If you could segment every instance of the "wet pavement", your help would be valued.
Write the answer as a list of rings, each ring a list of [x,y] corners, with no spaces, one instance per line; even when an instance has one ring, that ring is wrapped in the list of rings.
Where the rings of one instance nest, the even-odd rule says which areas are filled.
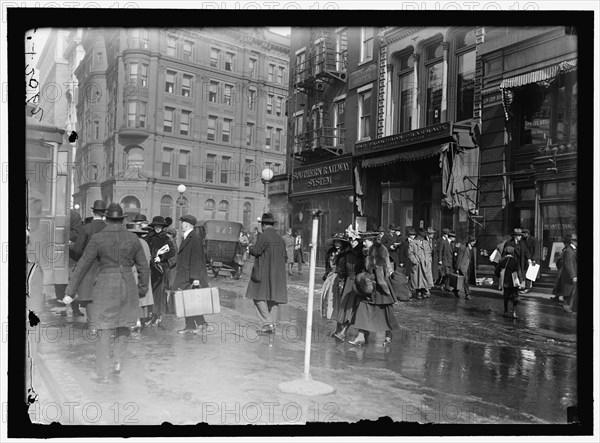
[[[34,387],[39,399],[30,409],[32,421],[42,423],[57,421],[64,424],[198,424],[302,424],[308,422],[351,422],[388,416],[394,421],[493,424],[567,423],[566,407],[576,405],[576,314],[565,314],[559,306],[542,297],[523,297],[517,320],[504,318],[500,291],[475,291],[470,302],[435,290],[429,299],[395,304],[394,311],[401,329],[395,332],[391,345],[383,345],[384,334],[372,334],[368,343],[360,348],[330,338],[335,325],[314,312],[310,376],[335,388],[333,394],[311,397],[282,393],[276,388],[280,383],[303,378],[308,274],[288,277],[289,303],[280,309],[280,322],[274,337],[261,337],[254,332],[259,326],[252,301],[244,297],[249,268],[241,280],[233,280],[224,274],[210,278],[210,285],[220,287],[221,313],[205,317],[215,330],[196,335],[175,333],[183,327],[183,320],[168,315],[162,328],[147,328],[130,337],[121,375],[111,375],[109,385],[98,384],[92,379],[95,365],[95,339],[88,334],[85,317],[61,316],[47,309],[38,314],[42,322],[30,335],[34,356]],[[322,280],[318,271],[315,284],[315,308],[319,299]],[[357,335],[352,328],[348,339]]]

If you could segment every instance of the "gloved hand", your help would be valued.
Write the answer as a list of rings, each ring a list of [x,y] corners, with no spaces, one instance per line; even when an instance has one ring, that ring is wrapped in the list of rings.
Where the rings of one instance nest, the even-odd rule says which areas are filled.
[[[60,302],[66,304],[64,305],[68,305],[72,303],[74,299],[70,296],[69,295],[65,295],[61,301],[60,299]]]

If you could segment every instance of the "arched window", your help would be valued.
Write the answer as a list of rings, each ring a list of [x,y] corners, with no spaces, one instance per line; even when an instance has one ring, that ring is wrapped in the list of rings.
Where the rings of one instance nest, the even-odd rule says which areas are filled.
[[[127,221],[133,220],[134,216],[140,212],[141,207],[140,202],[136,197],[132,196],[126,196],[121,200],[121,204],[124,213],[127,217]]]
[[[143,169],[144,163],[144,153],[143,149],[139,146],[128,146],[124,151],[124,161],[125,169],[137,169],[140,173]]]
[[[160,207],[160,215],[163,217],[171,217],[172,215],[172,210],[173,198],[169,195],[165,195],[161,198]]]
[[[229,204],[226,200],[222,200],[219,204],[217,218],[220,220],[229,220]]]
[[[180,220],[178,219],[183,216],[188,214],[188,199],[184,196],[182,196],[178,198],[176,208],[176,220]]]
[[[216,204],[214,200],[210,199],[209,199],[205,201],[204,210],[204,217],[203,215],[204,220],[208,220],[215,219],[216,217]]]
[[[248,230],[251,229],[252,225],[252,207],[251,203],[247,202],[245,202],[243,208],[243,222],[244,230]]]

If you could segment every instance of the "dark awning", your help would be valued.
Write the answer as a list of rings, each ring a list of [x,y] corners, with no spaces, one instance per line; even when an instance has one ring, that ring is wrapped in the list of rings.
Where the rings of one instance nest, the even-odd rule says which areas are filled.
[[[373,158],[363,159],[361,163],[362,167],[366,168],[382,166],[385,165],[400,161],[407,161],[420,160],[426,158],[432,157],[449,148],[448,142],[443,144],[431,146],[431,147],[415,149],[386,155]]]
[[[560,74],[566,73],[577,69],[577,60],[564,61],[560,63],[538,70],[512,77],[503,79],[499,87],[502,94],[502,99],[506,121],[512,117],[512,104],[514,96],[513,89],[535,83],[548,84]]]

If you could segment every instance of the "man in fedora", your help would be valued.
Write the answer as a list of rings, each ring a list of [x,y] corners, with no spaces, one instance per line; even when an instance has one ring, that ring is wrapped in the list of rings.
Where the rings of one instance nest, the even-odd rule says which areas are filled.
[[[531,265],[536,265],[536,243],[535,239],[531,234],[529,229],[524,228],[522,231],[523,237],[523,241],[529,253],[531,261]],[[526,278],[526,289],[523,291],[526,293],[530,292],[533,285],[533,281]]]
[[[85,224],[80,231],[74,247],[74,253],[78,261],[81,258],[92,236],[104,230],[106,226],[105,215],[107,208],[106,203],[102,200],[96,200],[91,208],[93,217],[91,222]],[[89,322],[91,317],[90,312],[93,308],[92,301],[93,286],[98,274],[99,264],[96,263],[91,266],[89,270],[83,278],[78,290],[78,297],[77,301],[73,302],[73,311],[80,306],[85,307],[87,316]],[[94,325],[90,323],[91,330],[94,331]],[[80,315],[84,315],[78,310]]]
[[[454,259],[454,252],[453,241],[455,238],[455,233],[448,228],[442,228],[442,236],[438,246],[438,270],[440,278],[439,279],[439,286],[445,291],[449,291],[448,280],[449,274],[451,273]]]
[[[139,317],[139,299],[146,296],[149,280],[149,268],[143,248],[137,236],[127,230],[123,222],[125,216],[120,205],[112,202],[108,207],[105,216],[107,223],[106,227],[90,239],[66,289],[66,295],[74,296],[83,280],[93,265],[98,264],[99,268],[92,295],[94,303],[91,320],[97,326],[98,340],[96,344],[96,369],[99,383],[108,383],[109,348],[112,332],[116,343],[113,362],[113,373],[117,374],[121,372],[122,359],[125,355],[128,338]],[[135,264],[139,281],[135,284],[132,268]]]
[[[472,265],[476,256],[474,246],[476,242],[476,238],[473,236],[469,236],[466,244],[462,244],[457,247],[455,262],[454,266],[458,273],[464,276],[464,284],[465,300],[471,300],[469,283],[472,273],[471,271]],[[459,298],[458,288],[454,288],[453,291],[455,297]]]
[[[259,335],[274,334],[279,304],[284,304],[288,302],[287,291],[286,271],[285,266],[287,255],[285,243],[274,228],[275,221],[272,213],[264,213],[260,219],[262,231],[255,244],[250,246],[249,252],[255,259],[246,293],[246,297],[253,300],[259,317],[263,326],[257,331]]]
[[[171,291],[183,290],[193,288],[209,288],[203,239],[194,229],[197,223],[197,219],[192,215],[185,215],[179,218],[181,222],[180,228],[182,241],[177,253],[176,264],[176,272],[174,280],[171,286]],[[207,328],[207,323],[203,315],[185,317],[185,328],[177,331],[181,334],[190,333],[196,333],[201,330]]]
[[[437,284],[439,278],[438,265],[438,239],[434,236],[437,231],[432,227],[427,227],[427,241],[429,244],[431,251],[431,267],[432,279],[434,286]]]
[[[389,256],[390,261],[393,261],[394,267],[399,268],[399,252],[398,247],[401,241],[401,228],[391,223],[388,227],[388,231],[384,233],[380,241],[381,244],[388,250]]]
[[[524,280],[526,273],[527,266],[531,264],[531,259],[528,248],[523,240],[523,237],[521,228],[513,228],[512,238],[506,242],[504,248],[503,253],[506,249],[506,247],[511,246],[514,248],[514,255],[518,262],[519,266],[519,275],[524,288]]]

